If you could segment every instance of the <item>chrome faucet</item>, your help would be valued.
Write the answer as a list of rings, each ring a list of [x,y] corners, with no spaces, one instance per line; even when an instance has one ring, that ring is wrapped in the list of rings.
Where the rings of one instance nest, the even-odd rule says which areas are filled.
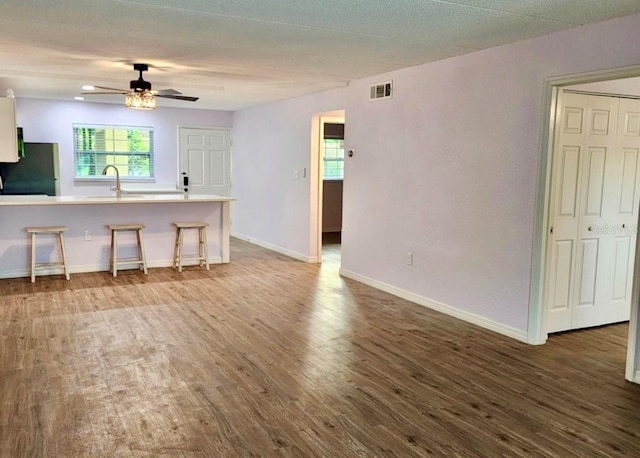
[[[116,185],[114,190],[116,191],[116,197],[119,198],[121,197],[121,190],[120,177],[118,169],[113,165],[108,165],[102,170],[102,175],[106,175],[109,168],[113,168],[115,170],[116,176]]]

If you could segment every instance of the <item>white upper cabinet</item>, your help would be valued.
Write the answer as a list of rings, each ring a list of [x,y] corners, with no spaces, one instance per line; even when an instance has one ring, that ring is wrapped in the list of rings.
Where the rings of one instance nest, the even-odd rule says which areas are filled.
[[[17,138],[15,100],[14,98],[8,98],[0,97],[0,162],[18,162],[18,142]]]

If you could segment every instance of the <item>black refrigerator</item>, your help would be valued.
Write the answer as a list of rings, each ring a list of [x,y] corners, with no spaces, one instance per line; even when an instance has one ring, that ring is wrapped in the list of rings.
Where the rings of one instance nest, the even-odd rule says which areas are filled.
[[[47,195],[52,196],[59,195],[59,176],[58,143],[34,143],[24,142],[24,156],[16,163],[6,163],[0,164],[0,174],[4,188],[0,192],[6,195]]]

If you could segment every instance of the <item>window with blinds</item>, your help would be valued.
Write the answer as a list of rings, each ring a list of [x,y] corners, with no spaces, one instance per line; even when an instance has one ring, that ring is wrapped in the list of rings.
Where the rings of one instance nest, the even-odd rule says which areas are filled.
[[[102,171],[108,165],[113,165],[118,169],[121,179],[145,180],[154,178],[154,131],[149,127],[85,125],[73,124],[74,140],[75,178],[80,179],[103,179]],[[108,175],[115,175],[111,167],[108,171]]]
[[[324,157],[323,180],[342,180],[344,176],[344,140],[340,139],[330,139],[324,138]]]
[[[323,141],[324,145],[323,168],[323,180],[342,180],[344,176],[344,123],[324,123],[324,136]]]

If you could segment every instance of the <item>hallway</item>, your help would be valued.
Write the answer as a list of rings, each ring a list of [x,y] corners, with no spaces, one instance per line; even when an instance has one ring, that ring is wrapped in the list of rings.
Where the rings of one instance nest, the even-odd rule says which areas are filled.
[[[323,239],[322,260],[323,264],[330,264],[336,266],[339,270],[341,259],[341,232],[328,232],[322,234]]]

